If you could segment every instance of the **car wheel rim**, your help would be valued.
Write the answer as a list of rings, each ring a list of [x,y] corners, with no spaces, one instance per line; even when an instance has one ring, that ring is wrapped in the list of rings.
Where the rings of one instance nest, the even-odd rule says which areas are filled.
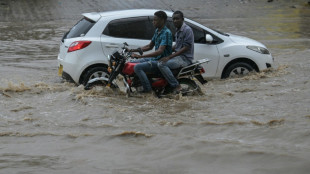
[[[100,77],[107,77],[107,73],[103,71],[98,71],[94,73],[90,76],[89,80]]]
[[[231,77],[242,76],[248,74],[250,71],[246,68],[242,67],[238,67],[234,69],[233,69],[230,74],[229,76]]]

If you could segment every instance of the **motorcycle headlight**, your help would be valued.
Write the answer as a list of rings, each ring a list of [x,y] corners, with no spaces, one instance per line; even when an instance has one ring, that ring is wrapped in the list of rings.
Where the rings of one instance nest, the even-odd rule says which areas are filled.
[[[257,46],[247,46],[247,48],[253,51],[263,54],[270,54],[270,52],[265,48]]]

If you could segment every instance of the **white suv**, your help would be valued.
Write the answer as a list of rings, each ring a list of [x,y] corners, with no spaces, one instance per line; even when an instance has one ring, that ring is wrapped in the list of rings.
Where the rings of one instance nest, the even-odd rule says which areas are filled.
[[[153,17],[156,10],[138,9],[140,10],[130,10],[103,12],[85,13],[83,18],[64,35],[61,41],[60,50],[58,57],[59,69],[59,75],[68,80],[72,80],[78,84],[84,84],[89,80],[96,77],[103,76],[107,77],[107,58],[112,52],[121,48],[123,43],[127,42],[131,48],[137,48],[149,44],[155,30],[152,24]],[[185,22],[193,29],[195,40],[195,51],[194,56],[195,60],[206,58],[211,60],[208,64],[204,64],[205,73],[204,78],[225,78],[237,75],[243,75],[253,70],[260,71],[273,66],[273,58],[265,46],[261,43],[248,38],[224,33],[210,29],[198,23],[185,18]],[[172,12],[166,12],[168,16],[167,27],[171,30],[174,35],[175,31],[172,21]]]

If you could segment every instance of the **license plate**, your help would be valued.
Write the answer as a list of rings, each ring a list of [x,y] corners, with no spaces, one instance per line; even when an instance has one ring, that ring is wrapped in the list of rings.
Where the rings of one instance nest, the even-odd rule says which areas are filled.
[[[62,76],[63,68],[62,64],[61,66],[60,64],[58,71],[58,76]]]

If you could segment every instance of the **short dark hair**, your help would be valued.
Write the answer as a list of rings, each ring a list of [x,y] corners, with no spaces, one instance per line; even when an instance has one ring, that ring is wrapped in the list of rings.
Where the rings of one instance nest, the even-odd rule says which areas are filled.
[[[158,11],[154,13],[154,15],[161,19],[164,19],[162,20],[167,21],[167,14],[163,11]]]
[[[183,19],[184,17],[183,12],[179,11],[175,11],[173,14],[173,15],[177,15],[178,13]]]

